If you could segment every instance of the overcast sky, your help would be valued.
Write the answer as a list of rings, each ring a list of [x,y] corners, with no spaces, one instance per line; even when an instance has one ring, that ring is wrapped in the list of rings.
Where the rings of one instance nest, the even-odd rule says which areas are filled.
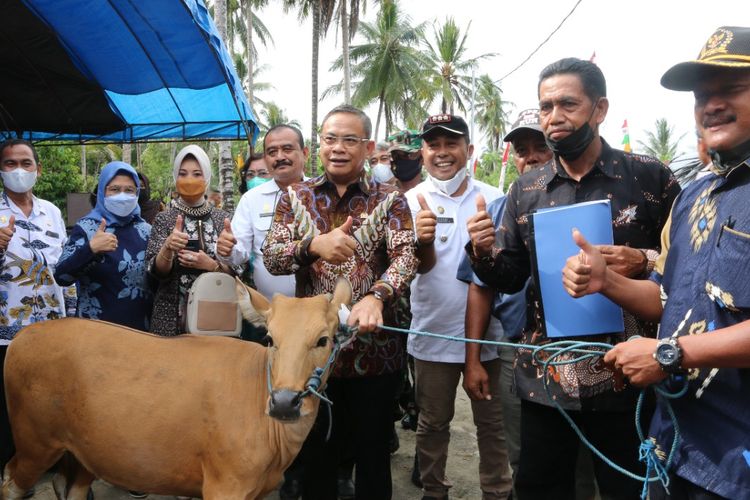
[[[709,2],[692,0],[582,0],[575,11],[545,45],[517,71],[500,83],[505,99],[513,103],[513,120],[518,111],[537,106],[536,86],[539,72],[548,63],[571,56],[589,59],[593,53],[607,80],[610,109],[601,131],[603,137],[616,147],[622,142],[622,121],[628,121],[632,146],[638,150],[637,140],[645,140],[645,130],[653,130],[655,120],[664,116],[679,134],[685,133],[680,150],[694,150],[693,98],[691,93],[668,91],[659,85],[660,76],[675,63],[695,58],[706,40],[719,25],[750,26],[750,5],[747,0],[713,0]],[[522,1],[478,0],[400,0],[401,9],[416,23],[453,17],[463,29],[471,23],[467,44],[469,56],[495,52],[498,56],[482,62],[477,75],[487,73],[495,79],[499,79],[524,60],[557,26],[576,4],[576,0],[526,0]],[[302,123],[304,136],[309,137],[310,119],[311,22],[299,24],[295,14],[285,14],[275,1],[257,14],[273,34],[275,45],[260,50],[258,63],[270,65],[262,80],[273,84],[276,89],[262,93],[263,98],[278,103],[290,117]],[[329,71],[331,63],[340,53],[340,32],[332,26],[326,39],[322,40],[319,71],[321,92],[330,85],[342,81],[341,73]],[[343,101],[343,97],[324,99],[319,106],[319,119],[331,108]],[[376,17],[377,5],[371,0],[362,20],[372,22]],[[373,105],[367,110],[374,122],[378,109]]]

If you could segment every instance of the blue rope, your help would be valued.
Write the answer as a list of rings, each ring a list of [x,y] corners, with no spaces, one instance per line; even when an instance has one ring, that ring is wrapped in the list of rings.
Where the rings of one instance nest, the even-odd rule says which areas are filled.
[[[646,392],[645,388],[641,390],[636,407],[635,417],[636,431],[641,442],[638,459],[646,464],[646,476],[638,475],[620,466],[607,457],[590,442],[557,400],[552,397],[549,391],[549,383],[550,367],[577,363],[584,360],[602,356],[614,346],[608,343],[567,340],[552,342],[542,345],[535,345],[475,339],[470,339],[384,325],[379,325],[380,329],[405,334],[412,334],[451,341],[530,350],[533,360],[544,368],[543,386],[547,397],[572,428],[582,442],[597,456],[609,466],[630,478],[644,483],[641,498],[645,500],[648,494],[648,484],[659,480],[668,494],[669,478],[667,473],[680,440],[679,425],[669,400],[681,397],[689,390],[686,377],[676,377],[678,383],[683,384],[678,391],[673,392],[661,384],[651,386],[658,398],[662,399],[671,418],[674,431],[674,437],[670,451],[666,461],[662,462],[656,453],[656,442],[645,437],[640,423],[643,402]],[[562,355],[571,354],[570,358],[558,360]],[[542,353],[547,356],[542,360]]]

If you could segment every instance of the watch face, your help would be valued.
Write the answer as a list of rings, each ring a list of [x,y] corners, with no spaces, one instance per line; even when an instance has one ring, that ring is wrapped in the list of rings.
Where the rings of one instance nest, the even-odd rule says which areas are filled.
[[[676,347],[671,344],[666,343],[660,344],[657,348],[656,355],[657,361],[662,364],[668,366],[676,362],[678,357],[678,353]]]

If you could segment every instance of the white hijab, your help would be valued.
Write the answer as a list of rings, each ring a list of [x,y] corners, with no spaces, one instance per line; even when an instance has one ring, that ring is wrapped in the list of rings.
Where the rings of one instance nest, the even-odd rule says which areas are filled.
[[[186,156],[191,155],[196,159],[202,171],[205,181],[207,190],[210,184],[211,176],[211,167],[209,157],[203,149],[196,145],[188,145],[179,151],[175,158],[173,165],[173,177],[175,181],[177,180],[179,169]]]

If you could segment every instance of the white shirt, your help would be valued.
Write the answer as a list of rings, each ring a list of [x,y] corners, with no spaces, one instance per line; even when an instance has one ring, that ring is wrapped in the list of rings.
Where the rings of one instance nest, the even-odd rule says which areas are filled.
[[[275,293],[295,297],[295,275],[276,276],[269,273],[264,264],[261,249],[267,233],[273,221],[276,205],[283,192],[273,179],[246,192],[241,198],[235,211],[231,224],[232,231],[237,241],[229,258],[232,265],[241,265],[253,258],[253,278],[257,290],[270,300]]]
[[[411,329],[465,338],[465,318],[468,288],[469,284],[455,279],[458,266],[464,254],[464,247],[468,242],[467,220],[476,213],[475,197],[481,192],[488,204],[502,194],[499,190],[487,184],[468,178],[468,184],[464,193],[456,197],[451,197],[441,192],[428,179],[405,193],[414,219],[420,208],[416,194],[422,194],[430,208],[438,218],[434,245],[436,254],[436,265],[426,274],[418,274],[411,284],[411,306],[412,316]],[[417,359],[438,362],[465,363],[465,346],[463,342],[445,340],[410,334],[408,341],[408,352]],[[503,335],[502,324],[492,316],[485,340],[501,340]],[[498,347],[483,345],[481,351],[481,361],[491,360],[498,357]]]
[[[31,214],[27,218],[20,208],[3,192],[0,198],[0,227],[8,226],[11,216],[15,216],[15,232],[5,252],[0,253],[0,345],[8,344],[10,338],[21,328],[39,321],[65,317],[65,302],[62,288],[55,283],[53,275],[56,265],[62,253],[67,236],[64,222],[59,209],[50,202],[34,197]]]

